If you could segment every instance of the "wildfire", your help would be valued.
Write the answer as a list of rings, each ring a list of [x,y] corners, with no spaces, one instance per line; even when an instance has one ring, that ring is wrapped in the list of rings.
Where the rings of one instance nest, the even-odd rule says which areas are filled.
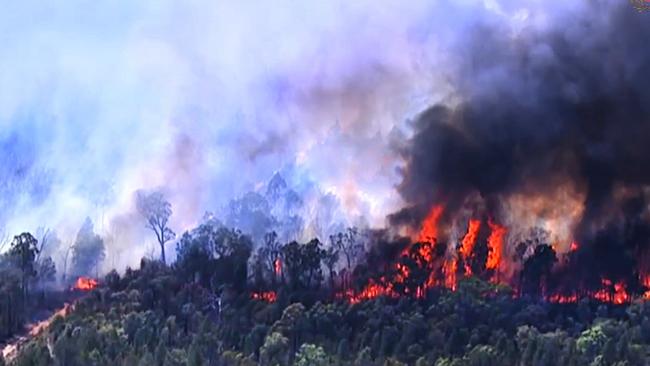
[[[604,302],[610,302],[616,304],[622,304],[626,303],[630,301],[630,297],[626,290],[624,283],[620,282],[613,284],[611,280],[603,279],[602,282],[603,288],[594,294],[594,298]]]
[[[480,220],[470,219],[468,226],[468,230],[461,242],[460,254],[463,258],[465,262],[465,274],[469,276],[472,274],[471,267],[469,264],[469,260],[473,252],[473,249],[477,239],[481,224]]]
[[[450,260],[445,262],[443,268],[443,272],[445,276],[445,287],[446,287],[454,291],[456,290],[457,278],[456,280],[457,266],[457,258],[451,258]]]
[[[442,215],[444,208],[442,205],[437,205],[432,207],[429,213],[423,222],[418,236],[417,241],[422,242],[430,242],[435,241],[438,237],[438,222]]]
[[[397,298],[401,296],[409,296],[419,299],[425,298],[428,289],[436,287],[444,287],[453,291],[457,290],[458,276],[464,268],[465,276],[490,276],[490,282],[497,283],[508,280],[499,276],[507,273],[508,260],[505,249],[508,228],[490,219],[483,223],[480,219],[470,219],[467,224],[467,231],[462,237],[458,246],[441,247],[438,226],[444,210],[441,204],[432,207],[422,224],[418,233],[412,237],[412,242],[403,250],[384,274],[370,279],[366,285],[359,291],[348,289],[336,295],[353,304],[379,297]],[[587,292],[578,290],[574,292],[566,293],[541,292],[547,301],[555,303],[574,303],[585,297],[614,304],[622,304],[630,302],[632,298],[625,283],[603,278],[599,289]],[[479,258],[475,253],[478,244],[487,246],[487,257],[482,264],[470,262]],[[639,279],[648,290],[643,297],[650,300],[650,275],[644,275]],[[487,240],[479,243],[479,234],[483,224],[486,224],[490,231]],[[577,251],[579,246],[578,242],[572,242],[569,247],[570,251]],[[465,266],[459,272],[459,265]]]
[[[393,284],[389,282],[384,284],[378,283],[371,279],[368,284],[360,293],[356,294],[351,290],[347,291],[344,296],[350,303],[355,304],[359,303],[363,301],[383,296],[390,297],[396,297],[399,295],[394,291]],[[385,277],[381,277],[380,281],[385,281]]]
[[[602,288],[592,293],[583,294],[583,296],[578,296],[578,294],[572,294],[568,295],[564,294],[554,294],[547,297],[547,301],[555,303],[565,304],[570,303],[576,303],[581,297],[585,297],[595,299],[599,301],[615,304],[622,304],[629,303],[633,298],[629,295],[623,282],[617,282],[615,283],[608,279],[602,279],[601,282]]]
[[[401,293],[423,299],[426,289],[438,285],[442,285],[452,289],[456,287],[457,258],[453,258],[443,263],[443,272],[446,279],[441,283],[435,278],[435,248],[438,238],[438,224],[444,209],[442,205],[436,205],[431,210],[423,222],[419,233],[412,244],[403,250],[398,261],[394,266],[394,272],[392,276],[382,276],[378,281],[371,279],[365,287],[359,293],[349,290],[342,295],[351,303],[355,303],[382,296],[397,298]],[[413,274],[410,267],[404,263],[411,263],[414,269],[428,273],[424,283],[413,288],[406,285]]]
[[[73,287],[74,290],[88,291],[92,290],[98,286],[98,281],[92,278],[82,276],[77,279]]]
[[[257,300],[263,301],[271,303],[276,301],[277,299],[277,293],[274,291],[265,291],[263,292],[254,292],[251,294],[251,298]]]
[[[493,269],[498,270],[501,263],[505,235],[507,232],[506,228],[495,223],[491,220],[488,220],[488,225],[491,229],[491,233],[488,239],[488,245],[489,251],[486,266],[487,269]]]

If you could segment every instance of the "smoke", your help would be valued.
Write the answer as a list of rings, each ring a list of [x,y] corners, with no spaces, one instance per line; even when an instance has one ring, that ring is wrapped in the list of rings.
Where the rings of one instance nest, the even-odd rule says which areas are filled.
[[[448,220],[489,214],[508,226],[512,239],[533,227],[541,227],[551,232],[558,250],[567,252],[573,240],[580,242],[580,254],[573,258],[581,269],[596,286],[600,286],[600,275],[620,280],[623,274],[635,276],[629,268],[634,256],[647,249],[648,239],[642,236],[649,229],[650,146],[647,141],[650,133],[650,54],[644,46],[650,39],[650,26],[647,15],[638,13],[627,3],[590,2],[581,12],[572,12],[555,17],[555,26],[532,23],[517,31],[508,31],[499,23],[479,22],[466,28],[466,37],[454,46],[455,64],[451,76],[455,96],[447,102],[433,105],[412,120],[414,136],[400,149],[406,162],[399,191],[409,206],[391,216],[394,223],[418,224],[434,204],[445,204]]]
[[[432,4],[420,0],[407,5],[394,0],[377,7],[371,1],[355,2],[338,1],[308,5],[289,1],[255,1],[206,3],[195,1],[183,3],[153,1],[103,5],[79,1],[56,5],[28,1],[8,6],[0,17],[1,50],[0,71],[0,226],[12,234],[47,226],[55,229],[64,242],[71,242],[87,215],[108,242],[107,262],[114,263],[116,253],[144,254],[143,239],[151,241],[134,211],[133,192],[139,189],[161,189],[173,205],[172,227],[179,233],[194,226],[206,211],[217,211],[250,191],[261,191],[275,172],[280,172],[298,194],[313,197],[312,208],[324,196],[334,197],[336,221],[361,221],[382,226],[385,214],[401,204],[392,187],[400,180],[396,170],[400,159],[388,149],[391,136],[405,118],[431,99],[435,78],[421,79],[422,73],[434,60],[422,52],[433,40],[423,27],[432,11]]]
[[[516,193],[529,200],[528,192],[545,192],[544,185],[553,181],[557,197],[568,197],[561,213],[581,216],[583,200],[589,212],[606,208],[606,202],[591,195],[605,196],[616,176],[645,181],[633,168],[643,166],[644,151],[635,150],[648,128],[624,118],[645,112],[643,82],[643,19],[637,14],[607,16],[610,6],[558,2],[466,1],[335,1],[304,4],[295,1],[183,2],[152,1],[102,5],[80,0],[56,6],[29,1],[8,5],[0,16],[2,47],[0,62],[0,226],[12,234],[41,227],[55,228],[63,243],[70,243],[87,215],[107,242],[107,264],[133,263],[154,243],[134,209],[134,191],[161,189],[173,205],[171,226],[178,234],[196,225],[206,211],[219,213],[252,191],[263,195],[270,178],[278,171],[301,201],[305,235],[320,235],[341,223],[382,227],[387,214],[406,204],[424,207],[442,197],[457,204],[473,190],[488,198],[510,193],[508,202],[517,207]],[[625,157],[633,162],[600,174],[599,165]],[[559,14],[580,17],[558,34]],[[519,183],[526,174],[540,179],[524,179],[533,185],[523,192]],[[418,112],[441,101],[445,106],[430,109],[409,123]],[[523,165],[523,155],[544,154]],[[588,192],[588,200],[576,198],[575,192]],[[578,116],[569,124],[567,113]],[[616,137],[602,139],[606,131]],[[295,211],[283,216],[295,219]],[[606,173],[604,180],[591,181]]]

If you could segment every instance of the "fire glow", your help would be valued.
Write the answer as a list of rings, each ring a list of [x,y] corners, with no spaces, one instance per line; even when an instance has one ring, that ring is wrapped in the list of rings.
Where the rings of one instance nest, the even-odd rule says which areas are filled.
[[[509,272],[512,259],[506,256],[505,248],[508,231],[507,227],[496,222],[491,218],[484,221],[474,218],[469,219],[466,228],[457,245],[440,243],[440,221],[444,211],[443,206],[437,205],[432,208],[420,226],[419,232],[413,236],[410,244],[404,249],[385,274],[368,280],[367,284],[359,291],[348,289],[338,294],[337,298],[343,298],[353,304],[379,297],[398,298],[402,296],[410,296],[420,299],[425,297],[428,290],[436,287],[456,291],[459,278],[477,276],[496,284],[503,284],[513,287],[515,294],[521,293]],[[574,303],[583,298],[589,298],[602,302],[616,304],[629,303],[633,298],[624,282],[602,278],[599,289],[589,291],[585,290],[565,293],[542,290],[540,294],[546,301],[557,303]],[[482,227],[489,229],[489,234],[482,243],[487,247],[487,254],[479,258],[480,254],[476,252]],[[565,255],[576,253],[580,247],[574,240],[569,246],[569,250]],[[645,288],[650,288],[650,275],[640,279]],[[650,290],[643,296],[650,299]],[[474,274],[473,267],[480,272]]]
[[[282,274],[282,263],[280,259],[278,257],[274,262],[274,272],[277,277],[280,277]]]
[[[271,303],[275,302],[277,299],[277,293],[274,291],[265,291],[261,292],[254,292],[251,294],[251,298],[255,300],[258,300],[266,302]]]
[[[73,287],[74,290],[86,291],[90,291],[94,289],[98,286],[98,281],[92,278],[86,277],[79,277],[76,281]]]
[[[465,274],[472,275],[471,267],[469,264],[470,259],[473,252],[473,249],[478,237],[478,233],[480,229],[481,225],[480,220],[473,219],[469,221],[467,234],[463,238],[461,244],[460,253],[463,258],[465,262]]]
[[[625,287],[625,284],[621,282],[614,283],[610,280],[606,279],[602,279],[601,284],[602,284],[602,288],[596,292],[583,294],[580,297],[578,294],[562,295],[557,293],[546,297],[549,302],[564,304],[578,302],[582,298],[591,298],[603,302],[617,304],[619,305],[629,303],[632,299],[631,295],[629,295]]]

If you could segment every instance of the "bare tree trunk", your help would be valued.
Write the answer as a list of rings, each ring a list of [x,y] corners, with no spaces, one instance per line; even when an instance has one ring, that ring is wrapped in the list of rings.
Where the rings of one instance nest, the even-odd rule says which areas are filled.
[[[164,265],[165,264],[166,264],[165,248],[165,244],[162,242],[160,242],[161,252],[161,259]]]
[[[69,245],[65,253],[64,258],[63,270],[62,277],[62,281],[65,285],[66,283],[67,271],[68,259],[69,253],[73,245]]]

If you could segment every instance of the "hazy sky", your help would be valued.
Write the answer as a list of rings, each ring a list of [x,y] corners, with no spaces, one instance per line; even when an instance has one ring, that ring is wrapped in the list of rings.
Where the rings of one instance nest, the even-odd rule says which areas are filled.
[[[28,1],[6,2],[0,15],[0,224],[11,234],[41,226],[56,228],[62,237],[74,235],[86,215],[96,220],[99,230],[109,231],[111,219],[130,214],[134,190],[162,188],[174,206],[174,227],[179,231],[193,226],[205,210],[213,210],[249,190],[259,189],[277,171],[281,171],[293,186],[337,195],[345,215],[366,217],[372,225],[382,225],[385,216],[402,203],[394,187],[400,180],[397,149],[409,132],[408,119],[436,100],[453,100],[453,65],[465,32],[480,23],[497,24],[514,36],[529,29],[553,26],[555,14],[582,11],[583,2],[568,5],[563,1],[342,1],[236,1],[65,1],[56,2]]]

